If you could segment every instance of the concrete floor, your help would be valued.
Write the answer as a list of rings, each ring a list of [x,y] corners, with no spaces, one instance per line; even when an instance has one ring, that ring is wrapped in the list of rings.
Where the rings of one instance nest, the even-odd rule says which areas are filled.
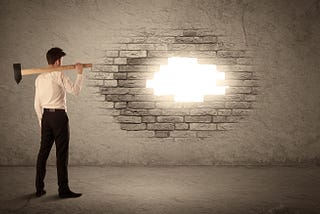
[[[320,213],[320,167],[210,167],[206,166],[178,167],[69,167],[69,173],[70,185],[72,190],[84,193],[82,197],[75,199],[59,199],[57,193],[56,168],[52,166],[47,169],[46,186],[47,194],[39,199],[34,196],[34,181],[35,167],[0,167],[0,179],[1,183],[0,196],[0,213],[113,213],[208,213],[267,214],[276,213],[297,214],[304,213],[309,214]]]

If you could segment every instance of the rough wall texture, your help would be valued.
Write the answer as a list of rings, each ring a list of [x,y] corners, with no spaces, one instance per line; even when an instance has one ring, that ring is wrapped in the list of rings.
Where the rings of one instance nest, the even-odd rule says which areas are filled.
[[[45,53],[49,47],[60,46],[68,53],[63,63],[90,62],[95,64],[94,72],[87,72],[85,84],[79,97],[68,96],[68,104],[71,129],[70,163],[95,165],[128,164],[276,164],[319,163],[320,151],[320,100],[319,95],[320,1],[248,1],[193,1],[187,0],[149,1],[143,0],[122,1],[0,1],[0,25],[2,29],[2,38],[0,42],[1,63],[0,98],[0,165],[34,165],[39,143],[39,128],[33,108],[34,86],[35,76],[25,76],[19,86],[15,84],[12,76],[12,63],[20,62],[24,68],[45,66]],[[213,113],[202,115],[190,115],[191,111],[202,111],[203,106],[178,108],[169,100],[174,111],[188,110],[177,115],[163,111],[159,112],[159,105],[149,93],[113,96],[109,88],[130,88],[122,90],[137,90],[135,83],[144,91],[143,82],[154,70],[140,70],[135,68],[158,66],[168,55],[196,55],[203,60],[218,64],[226,73],[226,79],[233,88],[220,102],[224,105],[217,107],[209,96],[203,104]],[[140,115],[132,120],[140,123],[127,123],[128,105],[138,107],[140,102],[150,102],[157,108],[149,109],[148,115]],[[245,122],[235,123],[230,131],[204,130],[191,130],[198,124],[218,124],[215,120],[224,122],[238,121],[242,116]],[[128,130],[127,124],[142,124],[145,120],[146,129],[137,132]],[[171,130],[157,130],[163,120]],[[136,51],[141,56],[132,58],[124,51]],[[188,130],[176,130],[177,121],[182,122],[180,127]],[[53,164],[55,159],[53,150],[49,162]],[[208,36],[205,41],[199,42],[201,36]],[[234,115],[238,108],[241,113],[247,115]],[[74,72],[65,72],[73,78]],[[119,70],[108,70],[114,66]],[[200,46],[208,47],[201,51]],[[135,67],[133,71],[126,70]]]

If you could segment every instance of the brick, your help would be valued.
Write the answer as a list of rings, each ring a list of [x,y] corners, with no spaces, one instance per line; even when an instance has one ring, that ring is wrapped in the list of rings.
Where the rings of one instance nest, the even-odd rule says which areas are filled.
[[[232,58],[200,58],[199,60],[198,58],[198,63],[201,64],[207,64],[224,65],[231,65],[236,64],[236,59]]]
[[[192,138],[196,137],[196,132],[192,131],[175,131],[177,130],[173,131],[170,133],[170,137],[177,138]]]
[[[181,116],[158,116],[157,118],[157,122],[183,122],[183,117]]]
[[[118,57],[119,55],[119,51],[106,51],[106,55],[105,53],[106,57]]]
[[[252,72],[226,72],[225,74],[225,78],[229,80],[230,79],[236,79],[241,80],[248,79],[252,79]]]
[[[153,77],[153,73],[147,72],[130,72],[129,74],[128,72],[127,78],[130,79],[141,79],[145,80],[148,79],[152,79]]]
[[[218,115],[231,115],[232,114],[232,110],[230,109],[219,109],[218,111]]]
[[[116,87],[117,85],[117,80],[104,80],[104,86],[109,87]]]
[[[104,58],[104,60],[103,60],[105,64],[112,65],[114,62],[114,58]]]
[[[233,87],[238,86],[243,87],[258,86],[259,82],[258,84],[258,81],[254,80],[226,80],[224,81],[225,85],[227,85]]]
[[[114,77],[114,73],[98,72],[87,72],[89,73],[85,73],[88,79],[95,79],[99,80],[98,79],[102,80],[109,79],[113,79]]]
[[[198,35],[198,31],[196,30],[183,30],[183,36],[189,37],[190,36],[197,36]]]
[[[120,51],[120,57],[134,58],[137,57],[145,57],[147,56],[147,52],[145,51]]]
[[[231,94],[248,94],[252,92],[252,88],[250,87],[229,87],[226,89],[226,93]]]
[[[174,124],[172,123],[150,123],[148,124],[147,125],[147,129],[150,130],[174,130]]]
[[[127,58],[115,58],[114,60],[114,64],[119,64],[119,65],[123,64],[127,64]]]
[[[144,80],[118,80],[118,84],[120,87],[135,88],[145,88],[146,86],[146,81]]]
[[[132,131],[145,130],[146,128],[146,124],[142,123],[140,124],[120,124],[121,129],[124,130]]]
[[[142,115],[140,116],[145,115],[149,115],[148,110],[146,109],[124,109],[120,111],[120,114],[123,115],[137,115],[135,116]]]
[[[251,108],[251,103],[249,102],[226,102],[226,108],[239,108],[244,109]]]
[[[233,116],[226,116],[226,122],[234,123],[239,122],[245,119],[245,116],[237,116],[231,115]]]
[[[245,56],[245,52],[244,51],[240,51],[240,50],[238,51],[218,51],[217,54],[218,57],[229,57],[236,58],[243,57]]]
[[[148,68],[149,69],[147,65],[120,65],[119,68],[119,72],[148,72]]]
[[[151,65],[158,64],[156,65],[164,64],[168,64],[168,59],[166,58],[131,58],[127,60],[127,63],[130,65]]]
[[[143,109],[155,108],[155,103],[153,102],[129,102],[128,105],[129,108],[145,108]]]
[[[245,116],[249,115],[252,111],[251,109],[232,109],[232,115],[238,115]]]
[[[102,90],[102,94],[127,94],[129,93],[129,89],[127,88],[106,88]]]
[[[142,122],[148,122],[146,123],[156,122],[156,117],[154,116],[143,116],[142,118]]]
[[[170,132],[168,131],[155,131],[155,132],[154,136],[158,138],[166,138],[170,136]]]
[[[157,101],[164,101],[169,102],[169,101],[173,102],[174,100],[174,96],[172,95],[166,95],[164,96],[154,96],[154,100]]]
[[[188,51],[197,50],[196,46],[197,48],[197,45],[195,44],[169,44],[168,47],[169,50],[179,50]]]
[[[217,68],[217,70],[224,72],[233,71],[254,71],[256,70],[256,66],[248,65],[218,65]]]
[[[104,84],[104,80],[89,80],[85,83],[89,86],[103,86]]]
[[[217,126],[217,130],[224,131],[230,130],[234,129],[234,123],[218,123]]]
[[[151,138],[155,137],[155,135],[154,131],[140,130],[138,131],[131,131],[130,133],[130,137],[135,138]]]
[[[174,43],[175,39],[174,38],[176,37],[170,36],[164,36],[158,37],[152,36],[150,37],[130,37],[126,38],[126,40],[121,42],[136,44],[134,43],[140,44],[138,43],[147,44],[159,44],[163,43],[167,44],[170,43]]]
[[[128,50],[128,48],[127,44],[119,44],[113,43],[115,44],[109,44],[108,46],[108,50],[111,51],[126,50]],[[98,44],[101,45],[101,44],[102,43]]]
[[[118,66],[114,65],[98,64],[94,64],[92,70],[92,71],[96,71],[111,72],[118,72]]]
[[[188,130],[189,128],[189,124],[187,123],[175,123],[175,130]]]
[[[166,44],[128,44],[127,46],[128,50],[133,50],[131,51],[140,50],[168,50],[168,45]]]
[[[122,109],[127,107],[127,103],[125,102],[115,102],[115,108],[118,109]]]
[[[147,88],[130,88],[129,91],[130,94],[149,94],[149,95],[153,94],[153,89]]]
[[[217,129],[217,125],[213,123],[190,123],[190,130],[215,130]]]
[[[191,44],[197,43],[208,44],[216,43],[217,42],[217,38],[214,36],[204,36],[200,37],[196,36],[185,36],[181,37],[175,37],[175,43],[179,43],[186,44],[190,43]]]
[[[248,65],[255,64],[254,59],[252,58],[238,58],[237,60],[237,64],[242,65]]]
[[[245,101],[256,101],[257,100],[257,96],[255,95],[245,95],[244,98]]]
[[[123,123],[141,123],[142,121],[141,117],[139,116],[118,116],[117,119],[118,122]]]
[[[190,112],[191,115],[216,115],[217,113],[218,112],[214,109],[209,108],[207,109],[191,109]]]
[[[211,116],[185,116],[185,122],[211,122]]]
[[[211,51],[215,50],[215,51],[223,49],[223,46],[222,46],[218,43],[214,44],[197,44],[197,46],[195,46],[196,50],[203,51],[209,50]]]
[[[127,79],[127,73],[114,73],[113,75],[113,79],[119,80],[120,79]]]
[[[187,115],[189,114],[189,110],[187,109],[150,109],[149,112],[151,115]]]

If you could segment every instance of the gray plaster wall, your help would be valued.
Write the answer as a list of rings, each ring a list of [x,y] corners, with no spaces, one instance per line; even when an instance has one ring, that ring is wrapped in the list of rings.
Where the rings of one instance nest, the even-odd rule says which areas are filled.
[[[240,123],[234,130],[226,132],[217,132],[215,138],[201,139],[184,139],[167,141],[163,139],[138,138],[119,128],[119,124],[113,120],[111,111],[105,108],[104,98],[92,87],[85,83],[79,97],[68,96],[68,112],[71,128],[70,165],[120,165],[135,164],[139,165],[152,164],[158,165],[203,164],[318,164],[320,159],[320,71],[320,1],[310,0],[239,1],[223,0],[219,1],[201,0],[152,0],[80,1],[0,0],[0,24],[1,28],[0,55],[0,165],[34,165],[40,142],[40,132],[33,106],[35,75],[24,77],[22,82],[17,86],[13,79],[12,64],[18,62],[25,68],[46,66],[45,54],[48,49],[54,46],[62,47],[67,53],[63,63],[85,62],[100,63],[110,39],[123,31],[146,32],[150,29],[185,29],[202,28],[211,29],[217,34],[237,36],[247,43],[254,41],[258,60],[257,71],[261,85],[254,110],[246,123]],[[55,163],[54,147],[49,159],[50,165]],[[68,70],[67,75],[74,79],[75,73]]]

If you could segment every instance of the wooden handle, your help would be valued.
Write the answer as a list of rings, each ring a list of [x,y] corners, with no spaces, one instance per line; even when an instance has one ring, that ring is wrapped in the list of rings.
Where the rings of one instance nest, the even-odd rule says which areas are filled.
[[[22,69],[21,72],[22,75],[27,75],[39,73],[51,72],[56,71],[67,70],[71,70],[75,69],[75,65],[63,65],[65,66],[53,67],[40,68],[30,69]],[[82,64],[83,66],[83,68],[90,68],[92,67],[92,63],[88,63],[86,64]]]

